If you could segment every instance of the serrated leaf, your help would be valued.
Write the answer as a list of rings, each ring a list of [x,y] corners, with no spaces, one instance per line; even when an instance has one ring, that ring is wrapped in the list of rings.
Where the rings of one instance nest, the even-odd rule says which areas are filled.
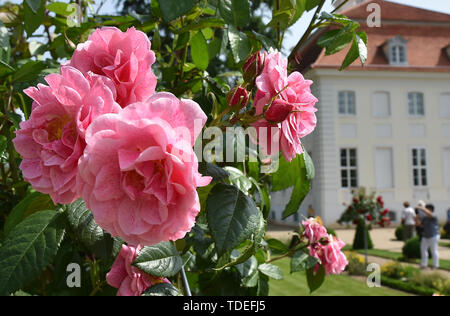
[[[42,23],[44,17],[45,11],[45,0],[38,0],[34,1],[28,0],[24,5],[24,19],[25,29],[29,38],[34,32]]]
[[[190,43],[192,60],[193,60],[194,64],[201,70],[206,70],[209,64],[209,52],[207,43],[202,32],[198,31],[191,39]]]
[[[272,191],[281,191],[285,190],[290,187],[294,186],[296,183],[300,172],[298,160],[298,156],[290,162],[286,161],[283,156],[280,156],[278,170],[272,174]]]
[[[158,284],[153,286],[146,290],[141,296],[182,296],[180,290],[173,285],[169,283],[160,283]]]
[[[280,280],[283,279],[283,276],[281,271],[279,267],[272,264],[265,263],[260,265],[259,264],[258,270],[265,275],[276,280]]]
[[[304,271],[312,268],[315,267],[318,262],[318,259],[309,255],[305,250],[300,250],[296,252],[295,252],[291,260],[291,273],[296,272]]]
[[[28,216],[38,211],[51,209],[55,207],[52,202],[50,197],[38,192],[34,192],[29,194],[15,206],[11,212],[8,216],[4,225],[4,235],[8,236],[11,230],[18,224]]]
[[[219,6],[219,10],[220,14],[224,19],[227,23],[233,25],[237,27],[245,27],[250,21],[250,4],[248,0],[220,0]]]
[[[227,166],[223,168],[229,175],[229,179],[230,183],[246,194],[248,195],[249,190],[252,188],[252,182],[243,172],[236,168],[228,166]]]
[[[181,257],[173,244],[169,242],[162,242],[156,245],[144,247],[139,253],[133,264],[135,266],[144,272],[159,277],[170,277],[178,273],[181,268],[183,263]]]
[[[41,0],[26,0],[25,3],[29,6],[32,11],[32,12],[36,13],[41,6],[42,3]]]
[[[290,200],[287,205],[282,215],[284,219],[296,213],[299,209],[302,203],[306,197],[311,187],[311,181],[308,179],[306,166],[305,163],[304,154],[298,156],[291,162],[298,164],[298,172],[297,177],[292,193]]]
[[[194,23],[190,24],[187,25],[179,29],[175,29],[174,32],[178,34],[183,33],[190,31],[202,30],[205,28],[220,28],[225,26],[225,22],[223,19],[215,17],[208,17],[199,20]]]
[[[113,251],[114,240],[110,234],[106,232],[95,222],[93,214],[86,206],[82,199],[78,199],[78,200],[68,205],[66,212],[69,223],[79,239],[86,247],[106,262],[108,261]]]
[[[248,287],[253,287],[257,285],[257,281],[258,279],[254,277],[258,274],[258,263],[257,259],[253,256],[252,255],[249,259],[242,263],[235,266],[239,273],[241,277],[241,282],[243,286]]]
[[[237,246],[244,241],[250,238],[257,230],[260,224],[260,213],[254,201],[237,188],[235,186],[219,183],[212,189],[207,201],[207,219],[209,227],[217,248],[217,252],[221,255]]]
[[[4,241],[0,249],[0,295],[7,295],[17,290],[26,282],[38,276],[48,265],[56,254],[65,232],[65,223],[63,213],[52,211],[43,211],[33,214],[15,227]]]
[[[247,36],[243,33],[239,31],[234,27],[230,25],[228,29],[228,37],[231,49],[234,59],[235,63],[239,64],[247,59],[251,51],[251,45],[249,40]]]
[[[323,283],[325,279],[325,270],[323,266],[320,266],[319,271],[315,272],[314,273],[315,267],[308,269],[306,273],[307,279],[307,283],[310,290],[310,293],[312,293],[318,289]]]
[[[36,79],[42,70],[43,70],[47,67],[44,62],[38,61],[29,61],[23,65],[14,73],[13,77],[13,81],[16,82],[26,82],[31,81]]]
[[[203,175],[204,176],[209,176],[213,178],[213,181],[220,181],[225,179],[229,177],[230,176],[228,172],[222,168],[214,164],[203,161],[199,163],[199,173]]]
[[[177,0],[164,0],[162,1],[157,1],[159,2],[159,6],[162,14],[163,19],[167,22],[174,20],[187,12],[192,9],[196,1],[197,0],[185,0],[181,1]]]
[[[266,240],[267,243],[270,248],[281,252],[284,253],[289,251],[289,248],[283,243],[280,240],[274,239],[273,238],[271,239]]]

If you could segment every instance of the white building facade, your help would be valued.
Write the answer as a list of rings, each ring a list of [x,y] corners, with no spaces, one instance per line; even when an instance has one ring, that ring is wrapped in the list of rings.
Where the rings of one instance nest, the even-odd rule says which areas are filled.
[[[318,124],[314,132],[303,141],[316,166],[316,177],[313,182],[311,191],[302,205],[300,214],[305,215],[310,204],[328,225],[336,223],[352,197],[351,190],[361,186],[375,191],[384,198],[386,207],[397,214],[397,221],[405,201],[415,205],[419,199],[434,204],[441,221],[447,220],[447,211],[450,207],[450,58],[446,49],[450,43],[450,16],[399,5],[385,7],[385,1],[367,1],[379,2],[383,9],[389,10],[394,17],[388,17],[385,25],[378,29],[365,29],[369,37],[369,63],[364,69],[356,63],[346,71],[338,71],[339,63],[343,60],[345,53],[332,57],[326,56],[314,47],[314,41],[321,37],[317,35],[300,50],[308,63],[299,67],[305,77],[314,81],[312,88],[313,94],[319,99],[317,116]],[[289,192],[279,192],[272,196],[272,219],[280,220],[283,209],[290,196]],[[363,25],[364,7],[364,2],[345,14],[357,20]],[[438,29],[436,38],[425,38],[430,26]],[[285,222],[296,222],[302,217],[298,215],[289,217]],[[399,12],[414,18],[404,20]],[[417,21],[417,17],[423,17],[423,21]]]

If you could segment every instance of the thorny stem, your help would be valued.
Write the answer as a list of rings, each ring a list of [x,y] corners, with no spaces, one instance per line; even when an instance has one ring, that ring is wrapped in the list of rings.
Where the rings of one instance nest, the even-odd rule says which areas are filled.
[[[5,135],[7,139],[8,162],[9,162],[11,176],[14,182],[19,182],[19,173],[17,165],[15,158],[15,154],[14,149],[12,142],[11,130],[12,124],[9,120],[8,110],[12,110],[12,104],[13,86],[11,85],[9,92],[8,98],[7,102],[3,102],[3,107],[5,123],[4,127],[5,131]]]
[[[314,16],[311,21],[306,32],[305,32],[303,36],[292,51],[288,59],[291,60],[295,57],[298,51],[301,47],[306,41],[308,39],[314,28],[315,27],[313,27],[318,17],[318,15],[322,9],[325,3],[325,0],[321,0],[321,1],[314,14]]]
[[[192,295],[188,281],[186,275],[185,271],[184,266],[182,266],[181,271],[181,275],[183,286],[185,290],[187,296],[192,296]]]
[[[295,248],[302,242],[300,238],[295,245],[286,253],[280,256],[272,258],[273,259],[269,259],[264,263],[270,263],[284,258],[292,255],[299,250],[307,248],[307,247],[311,245],[309,243],[305,245],[298,248]]]

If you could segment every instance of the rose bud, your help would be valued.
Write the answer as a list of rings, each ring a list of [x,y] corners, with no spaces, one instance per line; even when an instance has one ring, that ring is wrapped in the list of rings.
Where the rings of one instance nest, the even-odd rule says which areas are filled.
[[[293,109],[293,105],[281,99],[275,99],[267,110],[264,114],[266,120],[272,123],[279,123],[284,121],[292,111]]]
[[[390,212],[388,211],[390,210],[386,209],[380,214],[385,215],[386,215]]]
[[[372,221],[373,219],[373,218],[370,214],[368,215],[367,216],[367,220]]]
[[[226,100],[229,106],[233,107],[239,104],[242,106],[240,107],[245,107],[248,103],[249,99],[249,95],[246,89],[241,86],[240,86],[231,90],[228,94],[226,98]]]
[[[257,52],[257,53],[248,58],[243,67],[244,74],[243,77],[246,83],[253,83],[256,77],[260,75],[261,74],[264,67],[263,55],[259,52]]]
[[[354,198],[353,200],[353,204],[354,202],[355,204],[359,202],[360,201],[356,198]]]

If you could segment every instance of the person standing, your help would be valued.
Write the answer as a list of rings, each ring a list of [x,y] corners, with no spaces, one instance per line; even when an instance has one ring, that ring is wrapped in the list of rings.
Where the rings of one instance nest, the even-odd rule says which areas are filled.
[[[434,212],[434,204],[428,204],[424,207],[419,205],[416,209],[419,209],[420,214],[418,216],[420,221],[423,228],[423,233],[421,243],[421,268],[426,268],[428,265],[428,251],[430,248],[431,252],[433,261],[433,269],[439,268],[439,260],[438,243],[440,239],[440,235],[438,218]]]
[[[401,220],[404,229],[403,232],[403,240],[406,241],[413,237],[414,237],[414,233],[416,222],[415,220],[416,216],[415,210],[411,207],[409,202],[404,202],[403,207],[404,205],[404,209],[402,213]]]

